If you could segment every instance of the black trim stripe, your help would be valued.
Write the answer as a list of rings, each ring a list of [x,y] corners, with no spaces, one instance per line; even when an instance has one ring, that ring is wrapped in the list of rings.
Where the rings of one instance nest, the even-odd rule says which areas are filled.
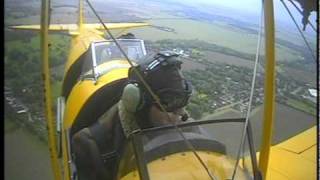
[[[129,79],[125,78],[124,79],[120,79],[107,84],[99,89],[93,94],[89,97],[89,98],[85,103],[76,117],[71,129],[71,135],[80,130],[91,125],[95,122],[96,122],[99,117],[116,103],[119,101],[122,94],[122,90],[127,83]]]

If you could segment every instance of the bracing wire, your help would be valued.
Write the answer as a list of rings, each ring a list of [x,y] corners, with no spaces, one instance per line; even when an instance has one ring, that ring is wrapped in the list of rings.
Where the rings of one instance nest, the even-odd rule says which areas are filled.
[[[167,112],[164,107],[160,102],[159,98],[157,96],[152,90],[140,73],[135,67],[128,57],[127,55],[121,47],[117,40],[114,37],[108,28],[97,13],[92,5],[89,0],[86,0],[89,6],[104,28],[115,43],[118,48],[133,69],[134,73],[136,74],[152,97],[156,102],[159,106],[162,111],[165,112],[166,115],[169,120],[174,126],[175,128],[183,139],[186,144],[196,157],[204,168],[211,179],[216,180],[216,179],[212,173],[210,171],[199,155],[198,155],[193,146],[186,138],[181,130],[177,125],[171,118]]]
[[[49,7],[48,20],[48,25],[46,26],[50,27],[50,25],[52,13],[51,0],[48,0]]]
[[[236,161],[232,177],[232,180],[234,180],[237,170],[238,165],[239,163],[241,151],[244,146],[246,134],[247,134],[247,130],[249,121],[249,117],[251,112],[251,106],[254,92],[256,75],[259,59],[259,53],[261,45],[261,36],[262,32],[263,12],[263,7],[261,7],[261,11],[259,27],[259,31],[257,44],[255,60],[253,75],[251,84],[251,88],[249,101],[248,106],[248,111],[247,109],[245,124],[244,123],[241,139],[239,149],[238,149]]]
[[[303,13],[292,0],[288,0],[297,10],[303,17]],[[317,32],[316,28],[314,26],[309,20],[310,19],[307,20],[310,25],[315,32]]]
[[[303,39],[306,44],[306,45],[308,48],[315,62],[317,62],[316,58],[309,44],[306,39],[306,38],[301,30],[298,25],[292,14],[287,6],[283,0],[280,0],[286,9],[289,14],[291,18],[295,24],[301,35]]]

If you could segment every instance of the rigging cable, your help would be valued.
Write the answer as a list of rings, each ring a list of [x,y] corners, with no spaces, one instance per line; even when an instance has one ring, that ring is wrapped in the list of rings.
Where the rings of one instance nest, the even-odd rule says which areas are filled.
[[[292,0],[287,0],[292,4],[293,4],[295,8],[296,8],[298,12],[300,12],[301,15],[304,16],[303,13]],[[314,26],[309,20],[308,18],[307,21],[315,32],[317,32],[316,28]]]
[[[109,35],[115,43],[130,65],[133,69],[134,73],[136,73],[136,74],[152,97],[156,102],[159,106],[162,111],[165,112],[166,115],[169,120],[174,126],[175,128],[183,139],[183,140],[199,161],[201,164],[205,169],[207,173],[212,180],[216,180],[216,178],[214,176],[210,171],[206,165],[200,157],[195,150],[195,149],[192,144],[188,141],[181,130],[177,125],[176,122],[173,122],[167,111],[166,111],[164,107],[160,102],[159,98],[157,96],[152,90],[140,73],[129,59],[127,55],[121,47],[117,40],[114,37],[110,31],[97,13],[90,2],[88,1],[90,0],[86,0],[91,9]]]
[[[259,57],[259,53],[261,45],[261,37],[262,31],[263,13],[263,8],[261,8],[261,13],[259,27],[259,31],[257,44],[255,60],[253,75],[251,85],[250,96],[248,106],[248,110],[247,110],[245,123],[243,127],[243,132],[241,138],[239,149],[237,153],[237,156],[235,165],[232,177],[232,180],[234,180],[236,174],[238,163],[239,165],[240,156],[242,148],[243,146],[244,148],[245,139],[249,122],[249,118],[251,111],[251,106],[254,92],[256,75],[258,65]],[[262,0],[262,4],[263,6],[263,2]]]
[[[296,21],[290,11],[287,6],[283,0],[280,0],[286,9],[289,14],[291,18],[294,22],[301,35],[307,46],[315,62],[317,62],[316,58],[309,44],[306,39],[306,38],[301,30],[298,25]]]
[[[51,19],[52,9],[51,4],[51,0],[48,0],[49,7],[48,18],[48,29],[50,26]]]

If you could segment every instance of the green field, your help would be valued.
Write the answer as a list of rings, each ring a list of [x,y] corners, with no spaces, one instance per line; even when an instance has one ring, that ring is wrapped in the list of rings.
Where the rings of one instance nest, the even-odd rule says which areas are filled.
[[[5,118],[5,126],[6,132],[4,136],[5,140],[5,149],[4,147],[5,155],[5,163],[4,168],[5,176],[4,176],[6,180],[34,179],[44,179],[48,180],[53,179],[50,163],[49,150],[48,145],[41,141],[40,142],[38,137],[27,130],[20,127],[17,123]]]
[[[20,128],[19,125],[18,125],[14,122],[13,121],[13,120],[8,117],[7,116],[4,124],[4,127],[5,133],[10,133],[15,131]]]
[[[222,110],[221,110],[210,115],[205,116],[203,119],[204,120],[223,119],[226,118],[243,118],[244,116],[244,114],[238,111],[231,108],[227,108]]]
[[[224,63],[233,65],[238,66],[246,67],[251,69],[254,68],[254,61],[249,61],[246,59],[241,58],[239,57],[228,55],[222,53],[214,52],[206,51],[208,52],[205,52],[206,57],[208,60],[209,61],[213,63]]]
[[[119,17],[130,15],[144,19],[148,22],[153,25],[174,28],[176,32],[167,32],[151,27],[140,29],[132,30],[139,38],[156,41],[156,40],[167,39],[197,39],[212,43],[246,53],[255,54],[257,43],[257,35],[247,33],[237,28],[231,26],[226,22],[217,21],[211,22],[188,19],[171,14],[177,9],[182,8],[173,3],[172,7],[159,2],[153,2],[145,3],[143,7],[131,0],[117,3],[121,6],[115,8],[112,12],[119,10],[118,14],[110,14],[110,12],[100,10],[102,15],[111,18],[119,19]],[[63,10],[57,9],[53,12],[51,22],[54,23],[58,23],[61,21],[66,21],[76,23],[76,14],[70,14],[70,12],[75,13],[75,8],[67,8]],[[9,11],[11,16],[7,16],[6,19],[7,24],[39,24],[39,15],[32,15],[21,17],[13,18],[14,12]],[[279,29],[276,25],[276,37],[288,41],[297,45],[305,46],[298,32],[294,33],[290,33],[283,29]],[[279,46],[276,50],[276,57],[277,61],[288,60],[297,60],[301,59],[298,52],[287,48],[283,46]],[[95,18],[89,10],[86,14],[86,22],[91,22]],[[261,52],[262,54],[264,48],[262,40]],[[131,9],[128,11],[119,11],[122,9]],[[111,19],[106,18],[106,21],[113,21]],[[313,41],[311,45],[315,46],[315,41]],[[250,23],[258,24],[258,22],[252,22]],[[257,27],[248,27],[254,29]],[[110,1],[111,4],[116,2]]]
[[[314,87],[316,87],[317,78],[316,77],[316,67],[313,68],[313,71],[305,71],[293,68],[283,66],[282,70],[283,70],[286,75],[293,78],[293,79],[303,83],[305,84],[309,84]]]
[[[197,39],[216,44],[222,46],[230,48],[238,51],[248,53],[255,54],[256,50],[257,42],[257,35],[249,34],[240,31],[236,31],[233,29],[220,23],[209,23],[187,19],[172,19],[167,20],[152,20],[148,22],[154,25],[168,27],[175,29],[176,33],[172,32],[168,32],[157,29],[151,27],[130,31],[135,34],[140,38],[154,41],[164,39]],[[297,60],[299,53],[287,48],[283,46],[279,46],[276,50],[276,60]],[[262,42],[260,53],[261,52],[263,55],[264,46]]]
[[[293,106],[292,107],[307,113],[309,114],[316,115],[316,107],[313,107],[302,102],[291,98],[289,98],[286,102],[289,106]]]
[[[51,84],[52,93],[51,91],[52,97],[51,95],[52,99],[52,103],[54,103],[56,100],[61,94],[62,82],[60,81],[56,81]]]
[[[255,35],[242,34],[234,31],[230,29],[216,23],[214,24],[208,23],[187,19],[172,19],[167,20],[152,20],[148,22],[153,25],[169,27],[175,29],[176,33],[163,31],[153,28],[145,28],[142,30],[136,30],[132,31],[138,36],[142,38],[154,41],[164,39],[197,39],[227,47],[244,52],[252,53],[255,51],[256,39]]]

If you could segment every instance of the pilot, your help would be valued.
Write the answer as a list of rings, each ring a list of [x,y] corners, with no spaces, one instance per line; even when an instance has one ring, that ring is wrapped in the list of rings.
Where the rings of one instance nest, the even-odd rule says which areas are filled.
[[[178,60],[178,55],[170,52],[162,52],[149,57],[142,61],[143,63],[135,67],[143,77],[146,82],[159,99],[165,111],[160,107],[147,90],[146,86],[135,72],[133,68],[129,68],[129,82],[124,88],[120,101],[102,115],[96,123],[75,133],[72,139],[72,148],[75,158],[79,180],[89,179],[93,180],[98,179],[115,179],[118,165],[126,139],[129,138],[131,133],[136,130],[175,123],[179,123],[188,119],[187,112],[183,109],[187,104],[192,92],[191,84],[185,80],[181,73],[181,66],[182,62]]]
[[[96,64],[102,64],[102,63],[110,60],[112,58],[110,58],[112,53],[111,52],[110,48],[108,47],[106,48],[104,48],[101,52],[99,60],[100,61]]]

